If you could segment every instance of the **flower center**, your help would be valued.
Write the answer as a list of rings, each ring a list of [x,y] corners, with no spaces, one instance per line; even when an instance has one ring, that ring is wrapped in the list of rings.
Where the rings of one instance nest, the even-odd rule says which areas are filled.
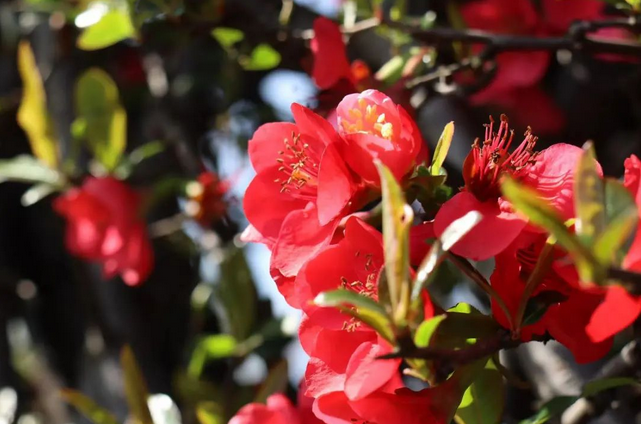
[[[348,116],[342,118],[340,124],[346,133],[363,133],[372,134],[390,141],[393,136],[393,125],[386,120],[385,113],[377,114],[377,104],[367,104],[366,99],[358,99],[357,103],[357,107],[353,108],[348,111]]]
[[[315,158],[319,156],[315,154],[307,143],[302,142],[300,134],[292,133],[291,140],[287,138],[284,139],[284,150],[278,152],[279,156],[276,160],[280,165],[278,170],[284,174],[284,178],[278,178],[273,181],[277,183],[281,186],[280,193],[287,193],[294,197],[305,200],[314,200],[317,192],[318,174],[318,164]]]
[[[360,264],[364,270],[364,273],[359,273],[359,277],[352,281],[343,276],[341,279],[340,287],[368,297],[376,301],[378,300],[377,284],[378,280],[378,274],[381,267],[374,263],[373,254],[361,255],[358,250],[355,255],[356,261],[360,260]],[[344,321],[343,330],[350,332],[355,331],[362,323],[354,318]]]
[[[492,132],[494,122],[492,118],[490,124],[486,124],[485,140],[482,144],[476,139],[464,163],[463,175],[465,182],[465,189],[471,192],[481,201],[496,199],[501,196],[500,187],[500,178],[506,174],[518,179],[526,172],[528,167],[534,164],[539,153],[532,151],[538,138],[532,134],[530,127],[526,130],[523,141],[512,153],[508,152],[514,137],[514,131],[509,129],[507,117],[501,114],[501,122],[497,133]]]

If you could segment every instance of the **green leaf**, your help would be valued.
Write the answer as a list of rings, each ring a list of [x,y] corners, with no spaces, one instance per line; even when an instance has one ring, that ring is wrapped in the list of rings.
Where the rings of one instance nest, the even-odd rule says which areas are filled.
[[[32,156],[25,155],[21,155],[10,159],[0,160],[0,182],[9,181],[14,181],[37,184],[42,183],[57,187],[61,187],[65,185],[65,180],[62,174],[46,165]]]
[[[62,389],[60,394],[64,401],[75,407],[82,415],[95,424],[118,424],[118,422],[114,416],[108,411],[94,402],[93,400],[81,393],[75,390],[69,389]]]
[[[200,402],[197,406],[196,415],[200,424],[225,424],[223,409],[220,405],[215,402],[211,401],[204,402]]]
[[[188,367],[188,372],[192,377],[199,378],[204,367],[208,361],[232,356],[236,353],[237,341],[233,336],[225,334],[219,334],[217,335],[207,336],[201,339],[197,344],[191,357]]]
[[[568,298],[559,292],[551,291],[544,291],[532,297],[528,301],[526,306],[522,325],[523,327],[534,324],[540,320],[545,314],[550,306],[554,305],[567,299]]]
[[[530,222],[541,227],[549,232],[563,248],[567,250],[574,258],[580,276],[583,281],[602,281],[596,262],[588,248],[581,243],[578,237],[570,232],[554,208],[541,199],[535,191],[507,177],[503,182],[501,188],[504,195],[512,204],[515,209],[529,218]]]
[[[283,358],[278,364],[271,368],[267,377],[256,396],[253,402],[262,403],[266,403],[268,397],[273,394],[286,391],[288,383],[288,362]]]
[[[154,424],[149,410],[147,402],[149,395],[146,383],[135,358],[133,352],[129,346],[124,346],[121,352],[121,364],[124,376],[125,393],[130,413],[135,420],[140,424]]]
[[[105,48],[126,39],[135,37],[136,32],[129,13],[125,10],[110,10],[97,22],[93,25],[85,29],[78,38],[77,43],[78,48],[85,50],[96,50]]]
[[[633,378],[625,377],[618,377],[614,378],[608,378],[591,381],[585,384],[583,389],[582,396],[587,397],[593,396],[603,391],[623,386],[630,385],[638,385],[641,383],[639,381]]]
[[[387,340],[391,342],[394,339],[390,325],[390,320],[382,306],[370,298],[359,294],[355,292],[343,289],[320,293],[314,300],[314,304],[323,307],[337,307],[342,311],[360,320],[371,327]]]
[[[477,211],[470,211],[462,217],[455,220],[445,229],[440,238],[434,242],[428,254],[424,259],[419,267],[413,284],[412,297],[412,303],[416,302],[420,297],[421,292],[426,286],[428,281],[433,275],[437,267],[442,261],[444,253],[446,252],[482,220],[482,215]]]
[[[560,396],[552,399],[544,404],[541,408],[538,413],[531,417],[519,422],[519,424],[542,424],[548,421],[555,416],[561,413],[577,401],[580,397],[572,396]]]
[[[212,31],[212,35],[218,42],[221,46],[227,50],[234,46],[237,43],[244,39],[244,33],[240,30],[235,28],[223,27],[217,27]]]
[[[407,59],[399,55],[396,55],[389,60],[376,72],[375,77],[376,80],[384,82],[388,86],[396,82],[402,75],[403,68]]]
[[[502,374],[494,368],[490,360],[485,369],[481,370],[474,381],[467,389],[464,394],[456,414],[459,422],[462,424],[499,424],[501,419],[505,402],[505,391]]]
[[[577,234],[586,244],[590,244],[604,231],[605,227],[604,189],[603,182],[597,170],[597,164],[592,143],[588,142],[585,145],[574,176],[574,193],[576,216],[575,229]]]
[[[492,317],[485,315],[467,303],[459,303],[455,307],[448,310],[446,319],[439,325],[433,338],[433,344],[443,347],[452,348],[464,347],[476,339],[494,336],[500,327]]]
[[[239,62],[245,70],[254,71],[262,71],[272,69],[279,65],[281,58],[281,54],[268,44],[264,43],[260,43],[254,48],[249,57],[243,57]]]
[[[438,315],[431,318],[422,322],[419,326],[415,333],[414,338],[414,342],[417,347],[425,347],[429,346],[430,341],[432,337],[435,333],[440,323],[448,317],[444,314],[442,315]]]
[[[22,41],[18,47],[18,66],[23,84],[23,91],[22,100],[17,113],[17,121],[28,137],[33,153],[38,159],[51,168],[56,168],[58,164],[58,152],[52,124],[49,118],[46,103],[46,96],[41,76],[38,70],[33,53],[28,42]]]
[[[383,213],[383,234],[385,258],[385,269],[389,291],[391,304],[395,322],[399,323],[406,318],[410,304],[409,257],[409,231],[413,218],[413,212],[410,206],[406,204],[404,193],[391,172],[381,161],[374,160],[381,180]]]
[[[242,249],[228,249],[226,258],[221,265],[220,279],[215,289],[215,300],[220,303],[219,316],[226,331],[241,342],[251,335],[255,321],[257,296],[256,289]]]
[[[631,239],[638,221],[638,214],[636,204],[629,191],[618,181],[610,178],[606,178],[605,183],[605,209],[607,226],[603,232],[596,240],[593,247],[593,253],[598,262],[605,266],[615,265],[619,265],[623,259],[627,250],[623,247]]]
[[[84,135],[96,159],[109,171],[113,170],[118,164],[126,146],[126,122],[127,118],[124,108],[120,105],[118,90],[116,84],[106,72],[97,68],[90,68],[78,80],[76,86],[76,109],[78,116],[77,127],[84,127]]]
[[[436,148],[435,148],[431,166],[430,169],[431,175],[441,175],[441,169],[449,150],[454,133],[455,127],[454,122],[450,122],[445,126],[443,131],[438,141]]]

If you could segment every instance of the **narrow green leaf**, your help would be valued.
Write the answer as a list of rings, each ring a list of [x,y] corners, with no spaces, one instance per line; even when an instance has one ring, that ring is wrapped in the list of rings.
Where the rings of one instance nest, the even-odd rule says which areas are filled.
[[[121,352],[121,364],[124,376],[125,393],[130,412],[133,418],[140,424],[154,424],[149,410],[147,402],[149,395],[146,383],[138,364],[134,356],[133,352],[129,346],[124,346]]]
[[[376,72],[375,77],[376,81],[381,81],[388,85],[390,85],[397,81],[401,77],[404,64],[405,64],[406,59],[399,55],[395,55],[389,60]]]
[[[61,397],[68,403],[76,408],[82,415],[95,424],[118,424],[118,422],[114,416],[108,411],[94,402],[92,399],[75,390],[69,389],[63,389],[60,393]]]
[[[217,27],[212,31],[212,35],[218,42],[223,48],[228,49],[232,47],[237,43],[244,39],[244,33],[240,30],[235,28],[223,27]]]
[[[337,307],[343,312],[352,316],[370,326],[388,341],[393,341],[393,336],[389,318],[382,306],[370,298],[348,290],[342,289],[320,293],[314,300],[315,305],[323,307]]]
[[[211,401],[207,401],[205,402],[201,402],[197,405],[196,412],[197,417],[200,424],[224,424],[225,422],[223,411],[223,409],[220,405],[215,402]]]
[[[255,323],[257,296],[255,285],[242,249],[229,249],[227,255],[221,266],[220,280],[215,289],[214,301],[219,302],[220,308],[216,309],[227,333],[233,335],[238,341],[242,341],[251,335]]]
[[[27,135],[34,155],[45,164],[51,168],[56,168],[58,164],[58,152],[53,129],[48,113],[46,103],[46,96],[43,84],[33,53],[28,42],[22,41],[18,47],[18,66],[23,84],[23,91],[22,100],[17,115],[17,121]]]
[[[83,133],[96,159],[108,170],[113,170],[118,164],[126,146],[126,123],[127,119],[125,111],[120,104],[117,85],[106,72],[97,68],[92,68],[85,72],[77,81],[75,97],[78,120],[75,125],[84,129]]]
[[[260,71],[267,70],[277,67],[281,60],[281,54],[268,44],[264,43],[260,43],[254,48],[248,58],[243,58],[240,61],[241,66],[246,70],[253,71]]]
[[[0,160],[0,182],[9,181],[14,181],[37,184],[42,183],[57,187],[61,187],[65,184],[64,176],[56,170],[52,169],[32,156],[26,155],[21,155],[10,159]]]
[[[538,413],[531,417],[520,421],[519,424],[543,424],[545,423],[555,416],[561,413],[577,401],[580,397],[572,396],[560,396],[552,399],[544,404],[541,408]]]
[[[385,269],[391,301],[391,305],[395,320],[404,319],[409,309],[410,296],[409,265],[409,228],[413,219],[412,209],[406,203],[404,194],[391,171],[377,159],[375,163],[381,180],[383,212],[383,232],[385,259]]]
[[[278,364],[271,368],[267,377],[256,396],[253,402],[262,403],[266,403],[267,398],[272,394],[286,391],[288,383],[288,362],[283,358]]]
[[[618,377],[614,378],[608,378],[591,381],[585,384],[583,389],[582,396],[587,397],[593,396],[603,391],[623,386],[630,385],[638,385],[641,383],[639,381],[633,378],[627,377]]]
[[[78,38],[77,43],[78,48],[85,50],[96,50],[105,48],[126,39],[135,37],[136,32],[129,13],[125,10],[111,10],[104,15],[100,20],[93,25],[85,29]]]
[[[578,237],[571,233],[555,210],[538,196],[535,191],[506,177],[501,188],[504,195],[512,204],[515,209],[527,216],[532,223],[541,227],[546,230],[556,239],[558,244],[568,251],[574,258],[582,281],[601,281],[600,275],[601,271],[588,248],[581,243]]]
[[[438,346],[452,348],[464,347],[474,340],[494,336],[500,327],[492,317],[485,315],[467,303],[459,303],[455,307],[448,310],[446,319],[437,327],[435,335],[433,337],[433,342]]]
[[[576,216],[575,230],[577,235],[588,244],[594,241],[597,237],[601,235],[605,228],[605,209],[604,207],[605,199],[603,182],[597,170],[597,164],[592,143],[586,143],[574,176],[574,193]]]
[[[488,361],[485,369],[481,370],[474,381],[467,389],[464,394],[460,405],[456,413],[458,422],[462,424],[500,424],[505,402],[505,389],[501,373],[493,367],[492,362]]]
[[[430,169],[431,175],[441,175],[441,169],[449,150],[451,144],[455,129],[454,122],[450,122],[445,126],[443,131],[438,141],[436,148],[435,148],[431,166]]]
[[[610,178],[606,178],[605,183],[605,209],[607,226],[603,232],[596,240],[593,247],[594,256],[603,266],[620,265],[627,251],[625,247],[626,242],[630,241],[635,232],[635,228],[638,222],[638,214],[636,204],[629,191],[618,181]]]

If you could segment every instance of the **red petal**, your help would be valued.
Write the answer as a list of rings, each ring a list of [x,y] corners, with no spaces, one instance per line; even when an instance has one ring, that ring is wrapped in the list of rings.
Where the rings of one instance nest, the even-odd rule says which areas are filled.
[[[326,394],[334,392],[342,392],[344,387],[345,379],[345,374],[336,372],[320,359],[312,357],[308,363],[305,375],[305,382],[307,386],[306,396],[317,398]]]
[[[483,217],[482,221],[478,224],[456,244],[450,249],[457,254],[475,260],[485,260],[497,255],[511,244],[526,226],[526,221],[514,213],[500,210],[496,202],[479,202],[473,194],[464,191],[459,193],[443,204],[436,216],[434,222],[434,230],[437,236],[441,236],[446,228],[455,220],[463,216],[470,211],[479,211]]]
[[[609,286],[606,290],[603,300],[593,311],[589,322],[586,328],[586,332],[593,342],[601,342],[607,340],[626,328],[634,322],[641,312],[641,298],[629,294],[623,287],[617,286]]]
[[[311,48],[314,54],[314,64],[312,73],[312,77],[317,86],[322,89],[326,89],[331,87],[343,78],[350,79],[352,74],[341,32],[337,24],[328,19],[323,17],[319,17],[314,20],[314,37],[311,43]]]
[[[330,145],[326,149],[321,160],[319,171],[318,191],[317,196],[318,216],[320,225],[325,225],[338,216],[348,203],[353,198],[356,187],[335,145]]]
[[[353,354],[346,369],[345,393],[349,399],[354,400],[362,399],[387,383],[395,374],[399,372],[400,359],[388,360],[378,360],[377,357],[390,352],[390,348],[378,344],[368,343],[363,343]]]
[[[280,123],[268,123],[263,125],[258,128],[248,143],[248,152],[250,160],[256,172],[258,173],[277,164],[276,160],[279,156],[278,152],[284,150],[284,139],[291,140],[292,133],[297,134],[299,133],[298,127],[291,123],[278,122]]]
[[[602,11],[605,5],[602,1],[596,0],[542,0],[542,4],[544,16],[550,30],[555,33],[560,34],[565,34],[572,23],[578,20],[592,20],[602,16]]]
[[[434,222],[424,222],[410,228],[410,264],[416,267],[419,266],[431,247],[431,241],[435,238],[434,227]]]
[[[342,391],[337,391],[317,398],[314,403],[313,408],[314,414],[326,424],[351,424],[363,422],[358,415],[351,407],[348,399]]]

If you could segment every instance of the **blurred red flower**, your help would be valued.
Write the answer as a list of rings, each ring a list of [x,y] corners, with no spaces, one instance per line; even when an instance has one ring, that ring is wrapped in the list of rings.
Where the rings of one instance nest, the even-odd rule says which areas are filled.
[[[141,196],[123,182],[111,177],[99,178],[90,177],[86,179],[81,187],[71,189],[56,199],[53,205],[55,210],[67,219],[66,245],[71,253],[85,259],[101,262],[105,278],[111,278],[119,274],[126,284],[134,286],[143,283],[153,269],[153,251],[147,234],[146,225],[141,216]]]
[[[312,415],[309,403],[302,402],[299,398],[299,406],[297,409],[288,398],[282,394],[278,393],[272,395],[267,398],[266,404],[252,403],[243,406],[229,422],[229,424],[316,424],[321,422]]]
[[[229,189],[229,182],[220,180],[219,176],[213,172],[207,171],[201,173],[196,179],[194,187],[191,192],[188,185],[188,193],[190,200],[194,201],[197,206],[194,211],[194,219],[204,226],[208,226],[224,217],[227,211],[227,206],[224,197]]]

